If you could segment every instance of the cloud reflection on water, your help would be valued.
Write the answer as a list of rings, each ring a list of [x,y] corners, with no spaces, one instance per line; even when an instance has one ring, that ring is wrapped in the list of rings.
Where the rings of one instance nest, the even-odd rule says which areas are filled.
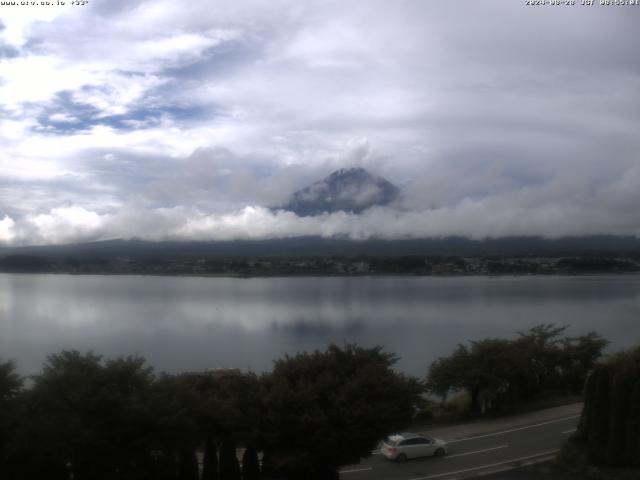
[[[575,335],[596,329],[611,341],[614,348],[628,346],[640,336],[640,276],[543,277],[359,278],[257,278],[253,279],[125,276],[0,275],[0,357],[16,359],[22,372],[36,372],[46,355],[64,348],[89,349],[108,356],[142,354],[156,368],[169,371],[194,370],[220,366],[235,366],[261,371],[270,369],[272,360],[286,353],[326,347],[330,343],[356,342],[365,346],[381,345],[400,356],[399,369],[421,376],[430,361],[449,352],[457,343],[489,336],[511,336],[543,321],[571,325],[569,334]]]

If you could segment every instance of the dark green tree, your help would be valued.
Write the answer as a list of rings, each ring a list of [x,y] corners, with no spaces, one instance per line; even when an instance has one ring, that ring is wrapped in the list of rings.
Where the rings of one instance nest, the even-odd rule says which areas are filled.
[[[383,352],[381,347],[367,349],[351,345],[340,347],[333,345],[323,352],[303,353],[276,360],[272,374],[263,379],[263,396],[265,400],[264,443],[269,466],[291,478],[334,478],[340,466],[359,461],[362,457],[366,457],[384,435],[409,425],[422,389],[418,382],[394,371],[392,367],[396,360],[394,355]]]
[[[593,402],[588,402],[584,404],[579,424],[578,429],[585,438],[590,435],[595,427],[594,425],[596,417],[594,410]],[[595,372],[591,372],[588,376],[585,383],[584,392],[585,398],[593,398],[595,394],[596,384],[596,376]]]
[[[515,380],[522,377],[522,369],[523,359],[512,343],[507,340],[499,339],[487,339],[472,342],[470,347],[459,345],[451,356],[441,358],[432,363],[429,370],[427,381],[427,386],[432,392],[445,397],[448,393],[462,390],[468,392],[470,399],[470,412],[479,413],[485,408],[497,402],[506,402],[511,403],[519,386]]]
[[[203,463],[202,480],[218,480],[219,477],[218,472],[218,461],[215,440],[211,434],[206,437]]]
[[[466,389],[471,382],[467,382],[466,374],[471,364],[472,360],[469,349],[464,345],[459,344],[451,355],[447,357],[441,357],[431,363],[427,378],[427,386],[430,392],[441,397],[444,401],[450,393],[456,390],[462,389]]]
[[[578,337],[563,339],[562,346],[563,352],[562,367],[562,380],[569,393],[582,393],[588,373],[596,366],[598,361],[602,355],[603,350],[610,343],[597,333],[593,331]]]
[[[196,454],[195,449],[185,446],[180,450],[179,459],[179,480],[199,480],[198,461]]]
[[[119,478],[139,478],[149,472],[152,464],[149,445],[151,441],[149,433],[153,418],[147,407],[153,376],[142,358],[130,357],[104,362],[101,357],[91,353],[83,354],[76,351],[64,351],[59,354],[49,356],[43,368],[43,373],[35,378],[29,397],[31,423],[35,425],[33,442],[46,447],[47,460],[54,469],[69,466],[76,480],[111,478],[118,472]]]
[[[243,455],[242,466],[242,476],[243,480],[260,480],[260,472],[259,461],[257,452],[256,448],[252,445],[248,445],[245,450]]]
[[[200,395],[193,389],[188,376],[163,374],[154,382],[150,408],[154,415],[153,434],[154,441],[153,446],[154,450],[160,453],[160,457],[163,462],[174,463],[175,477],[180,477],[184,471],[185,450],[192,451],[206,438],[202,424],[204,403]]]
[[[640,405],[640,374],[638,374],[633,387],[630,391],[629,400],[630,407],[628,414],[625,436],[624,455],[624,460],[625,464],[635,467],[640,467],[640,408],[637,407]]]
[[[263,478],[271,478],[277,475],[277,467],[274,463],[272,450],[270,446],[266,445],[263,449],[262,463],[261,468],[261,473]]]
[[[6,405],[6,403],[14,399],[21,391],[23,384],[23,378],[18,374],[16,372],[15,362],[11,361],[7,361],[5,362],[0,362],[0,405]]]
[[[426,384],[431,392],[444,398],[450,393],[464,391],[470,395],[470,411],[476,413],[488,409],[508,409],[520,402],[547,395],[581,393],[587,374],[593,369],[607,342],[594,332],[575,338],[561,337],[567,327],[558,327],[553,324],[543,324],[534,327],[514,340],[504,339],[487,339],[470,342],[469,346],[459,344],[450,356],[439,358],[430,365]]]
[[[629,467],[640,467],[640,347],[613,356],[605,363],[597,367],[588,378],[585,391],[585,403],[577,432],[570,442],[570,448],[578,449],[585,454],[590,463],[600,466]]]
[[[530,374],[526,377],[528,381],[522,393],[525,398],[536,396],[541,392],[549,392],[573,394],[581,393],[588,373],[593,369],[608,342],[594,331],[578,337],[562,337],[568,327],[551,324],[542,324],[532,328],[526,333],[519,333],[520,337],[515,343],[520,351],[525,355],[529,362],[528,369]]]
[[[626,427],[629,416],[629,410],[634,407],[629,403],[631,390],[632,392],[634,382],[637,378],[637,373],[624,367],[613,373],[611,381],[611,409],[607,436],[608,440],[606,448],[606,464],[613,466],[623,466],[625,463],[625,453]]]
[[[204,372],[200,374],[190,374],[187,379],[193,391],[197,393],[202,403],[202,424],[209,433],[222,437],[226,435],[232,435],[234,439],[254,444],[259,434],[259,423],[262,406],[260,399],[260,381],[254,373],[242,373],[238,371],[231,372]]]
[[[172,450],[166,449],[164,450],[156,450],[155,453],[156,458],[153,478],[156,478],[160,480],[179,480],[179,467],[177,455]]]
[[[226,435],[222,443],[220,454],[220,460],[219,464],[220,468],[220,480],[241,480],[241,473],[236,452],[236,445],[231,435]]]
[[[21,410],[19,407],[19,397],[21,393],[23,384],[23,378],[15,372],[15,364],[12,360],[0,363],[0,473],[3,477],[10,478],[18,478],[19,467],[19,442],[16,442],[16,437],[19,429],[22,427],[19,416]]]
[[[531,399],[545,390],[562,388],[561,373],[560,368],[565,358],[562,347],[563,340],[561,336],[566,330],[568,326],[558,326],[552,324],[542,324],[532,327],[527,333],[519,332],[520,338],[514,341],[515,349],[527,362],[526,369],[521,373],[519,389],[521,397],[526,400]]]
[[[595,418],[593,422],[593,426],[589,440],[589,444],[590,448],[589,455],[596,463],[602,464],[606,457],[606,450],[609,426],[611,403],[611,370],[607,367],[599,368],[595,373],[595,394],[592,400],[594,403],[593,413]]]

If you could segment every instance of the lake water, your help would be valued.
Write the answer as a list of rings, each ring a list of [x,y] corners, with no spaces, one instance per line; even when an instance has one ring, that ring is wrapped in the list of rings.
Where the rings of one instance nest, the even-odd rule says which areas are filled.
[[[575,276],[467,277],[363,277],[257,278],[251,279],[180,277],[124,276],[17,275],[0,274],[0,359],[16,359],[21,373],[37,373],[48,354],[65,349],[91,350],[109,357],[141,353],[156,370],[172,372],[220,367],[236,367],[260,372],[270,369],[274,358],[301,350],[324,349],[329,343],[355,342],[364,346],[382,345],[401,357],[397,367],[407,373],[423,376],[430,361],[451,351],[457,343],[491,336],[508,337],[544,321],[570,325],[568,335],[578,335],[594,329],[611,341],[611,350],[640,344],[640,275]]]

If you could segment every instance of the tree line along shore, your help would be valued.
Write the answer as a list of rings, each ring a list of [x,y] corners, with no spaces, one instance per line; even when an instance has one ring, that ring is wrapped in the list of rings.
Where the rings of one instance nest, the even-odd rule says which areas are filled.
[[[565,336],[566,327],[543,323],[510,339],[490,338],[459,345],[451,354],[425,366],[426,376],[421,379],[402,374],[393,368],[398,357],[380,347],[364,348],[356,345],[330,346],[325,351],[303,352],[275,360],[271,372],[258,374],[231,369],[217,369],[176,374],[155,373],[142,357],[104,358],[91,352],[63,351],[49,356],[38,374],[24,379],[10,359],[0,363],[0,475],[5,479],[133,479],[188,480],[280,478],[336,479],[339,468],[369,455],[383,437],[417,422],[437,421],[449,402],[464,406],[459,415],[468,417],[506,412],[540,399],[581,394],[586,381],[587,401],[576,449],[585,447],[586,463],[636,461],[632,454],[598,456],[588,446],[610,432],[598,412],[630,412],[624,391],[613,387],[611,400],[603,400],[608,383],[626,385],[637,397],[638,377],[627,365],[623,378],[613,371],[620,365],[637,362],[640,354],[627,361],[623,355],[603,363],[602,352],[608,342],[595,332],[577,337]],[[600,408],[605,403],[612,406],[609,410]],[[636,436],[627,440],[636,446]],[[236,454],[243,451],[240,463]]]
[[[509,257],[486,256],[474,257],[409,255],[405,256],[328,256],[308,257],[286,256],[264,257],[185,257],[159,256],[129,257],[124,256],[108,257],[75,257],[71,256],[53,257],[13,254],[0,256],[0,272],[9,273],[125,274],[181,275],[256,276],[297,275],[338,275],[342,276],[373,275],[491,275],[629,273],[640,272],[640,256],[581,256],[543,257],[539,256]]]

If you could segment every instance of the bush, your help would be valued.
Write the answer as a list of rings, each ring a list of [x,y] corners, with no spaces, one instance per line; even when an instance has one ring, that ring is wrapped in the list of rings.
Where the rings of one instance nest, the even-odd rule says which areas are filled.
[[[589,463],[586,451],[586,444],[580,436],[574,434],[565,442],[557,456],[557,463],[566,470],[577,473],[586,473],[589,469]]]
[[[430,393],[446,398],[450,393],[465,392],[470,396],[469,411],[473,413],[482,413],[492,410],[511,410],[521,403],[557,395],[579,394],[589,371],[593,368],[607,342],[594,331],[576,338],[562,337],[567,327],[550,324],[543,324],[532,328],[514,340],[491,338],[470,342],[470,345],[459,345],[450,356],[439,358],[430,365],[426,383]]]
[[[589,462],[598,466],[625,467],[640,467],[640,346],[634,350],[615,355],[605,364],[598,367],[588,379],[585,392],[585,404],[576,436],[575,444],[584,450]]]
[[[431,422],[435,419],[435,415],[433,411],[430,407],[425,407],[417,412],[414,417],[413,421],[417,423],[427,423]]]
[[[394,355],[383,352],[381,348],[366,349],[350,345],[343,348],[333,345],[323,352],[303,353],[275,362],[273,373],[265,380],[265,437],[270,465],[292,478],[332,478],[340,466],[356,462],[370,454],[379,440],[390,432],[403,428],[411,423],[415,405],[419,402],[422,389],[418,382],[394,371],[391,366],[397,361]]]

